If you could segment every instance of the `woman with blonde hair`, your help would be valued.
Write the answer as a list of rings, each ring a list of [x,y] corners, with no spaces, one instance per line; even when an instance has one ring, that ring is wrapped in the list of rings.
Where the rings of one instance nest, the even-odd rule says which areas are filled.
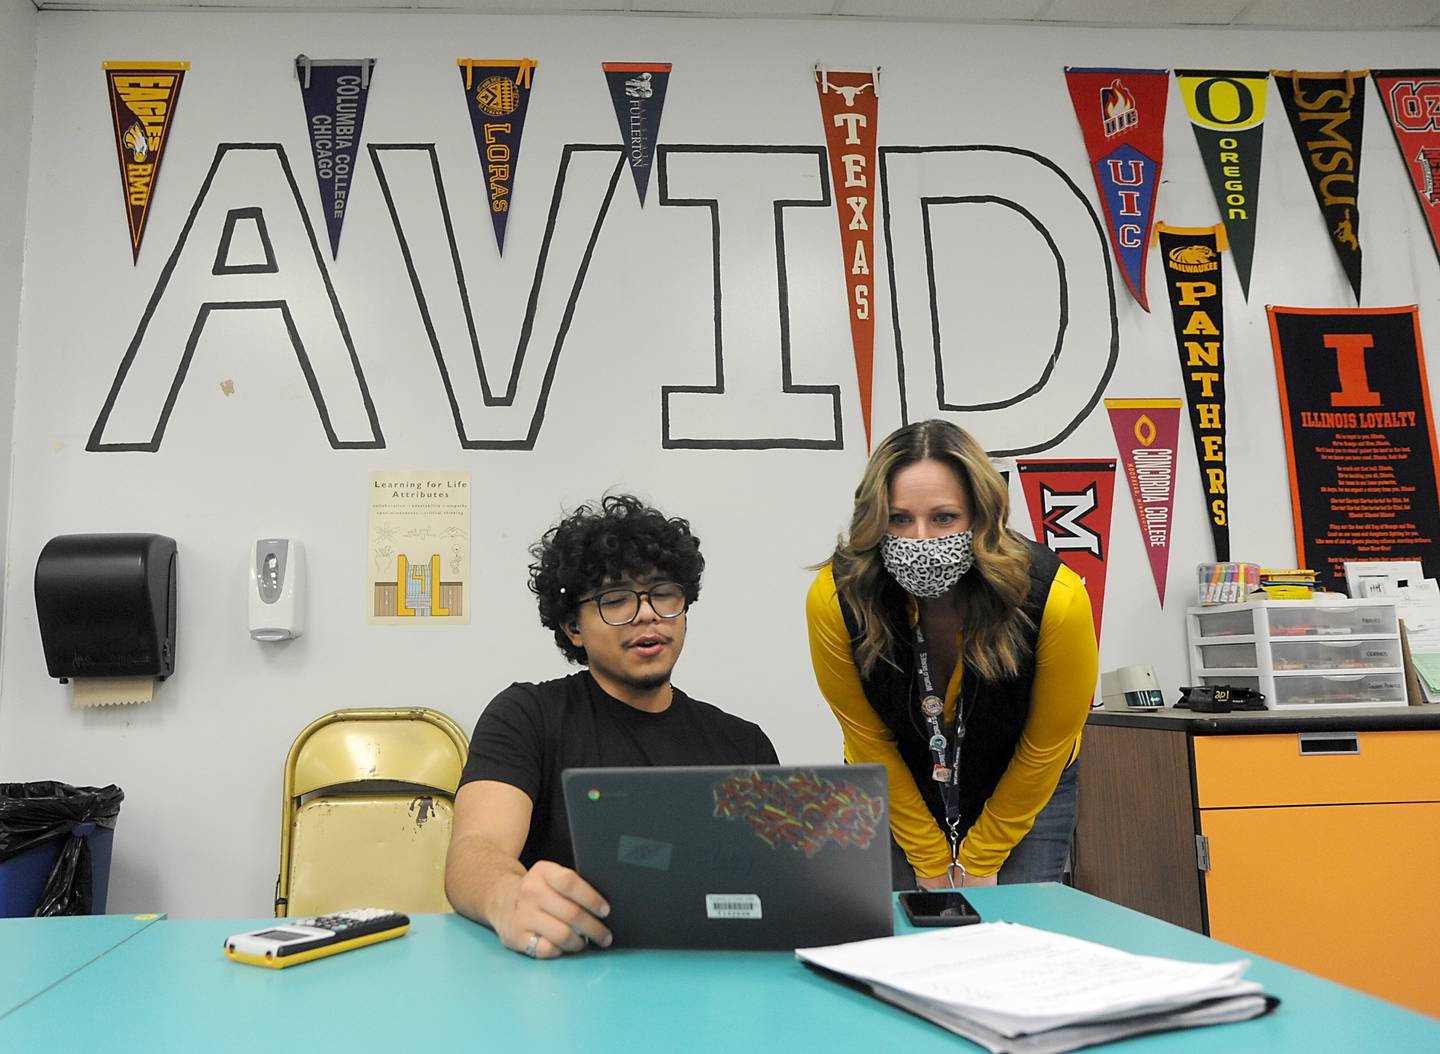
[[[876,447],[856,492],[850,531],[815,577],[806,601],[810,648],[818,684],[842,728],[847,761],[884,763],[889,777],[891,833],[906,862],[896,861],[897,886],[939,887],[1060,880],[1074,827],[1077,796],[1076,756],[1096,681],[1097,647],[1088,595],[1080,578],[1049,551],[1008,529],[1008,488],[975,438],[947,421],[930,420],[899,428]]]

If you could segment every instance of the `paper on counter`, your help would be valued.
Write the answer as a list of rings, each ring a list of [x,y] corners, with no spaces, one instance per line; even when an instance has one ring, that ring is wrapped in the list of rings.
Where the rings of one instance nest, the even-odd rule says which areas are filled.
[[[152,700],[155,681],[150,677],[94,677],[71,679],[74,686],[74,702],[77,707],[91,708],[95,707],[144,703]]]

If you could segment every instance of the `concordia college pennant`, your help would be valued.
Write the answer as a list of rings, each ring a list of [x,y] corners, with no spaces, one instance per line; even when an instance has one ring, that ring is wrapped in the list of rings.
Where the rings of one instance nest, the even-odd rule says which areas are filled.
[[[1322,72],[1274,71],[1275,80],[1315,197],[1358,304],[1360,298],[1361,278],[1360,215],[1358,205],[1358,192],[1364,112],[1364,90],[1367,71]]]
[[[816,77],[840,231],[843,265],[847,282],[849,320],[867,450],[871,446],[874,331],[871,303],[873,292],[870,261],[873,257],[874,182],[878,111],[878,74],[876,70],[842,71],[816,67]]]
[[[328,230],[333,258],[338,258],[338,248],[346,209],[359,156],[359,145],[375,59],[349,60],[326,60],[312,59],[302,54],[296,58],[296,73],[300,83],[323,211]]]
[[[1036,541],[1055,552],[1062,562],[1081,577],[1090,596],[1097,642],[1100,638],[1114,483],[1115,459],[1078,459],[1074,460],[1022,459],[1016,463],[1026,501],[1031,514]]]
[[[626,155],[635,181],[640,204],[644,205],[667,86],[672,67],[671,63],[602,63],[602,69],[606,77],[618,121]]]
[[[513,196],[522,136],[533,80],[538,64],[534,59],[502,60],[457,59],[477,148],[484,173],[488,206],[499,252],[503,255],[506,226]]]
[[[1105,212],[1115,257],[1131,294],[1144,310],[1149,311],[1145,288],[1145,267],[1163,156],[1163,133],[1169,72],[1165,70],[1065,68],[1067,83]]]
[[[1105,403],[1130,489],[1160,603],[1163,609],[1167,581],[1169,549],[1172,533],[1176,454],[1181,400],[1177,399],[1106,399]]]
[[[188,62],[105,62],[103,66],[112,113],[120,173],[132,246],[132,263],[137,261],[165,150],[168,145],[168,134]]]
[[[1372,75],[1391,126],[1402,161],[1409,171],[1419,204],[1431,234],[1433,246],[1440,258],[1440,69],[1422,70],[1375,70]]]

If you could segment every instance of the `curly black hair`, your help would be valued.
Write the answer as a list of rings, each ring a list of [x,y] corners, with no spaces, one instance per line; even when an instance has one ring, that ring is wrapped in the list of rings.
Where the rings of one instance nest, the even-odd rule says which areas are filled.
[[[687,519],[671,518],[632,495],[606,495],[596,504],[582,504],[530,548],[529,587],[537,598],[541,624],[552,631],[557,645],[572,663],[587,664],[585,649],[572,643],[563,627],[575,620],[578,599],[606,582],[656,572],[682,585],[689,605],[697,602],[705,560]]]

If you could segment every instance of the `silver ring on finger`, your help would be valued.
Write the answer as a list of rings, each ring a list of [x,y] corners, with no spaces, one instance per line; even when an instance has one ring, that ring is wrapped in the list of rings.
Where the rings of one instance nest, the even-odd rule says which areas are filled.
[[[537,950],[540,939],[540,934],[532,932],[532,933],[523,949],[523,954],[532,959],[536,958]]]

